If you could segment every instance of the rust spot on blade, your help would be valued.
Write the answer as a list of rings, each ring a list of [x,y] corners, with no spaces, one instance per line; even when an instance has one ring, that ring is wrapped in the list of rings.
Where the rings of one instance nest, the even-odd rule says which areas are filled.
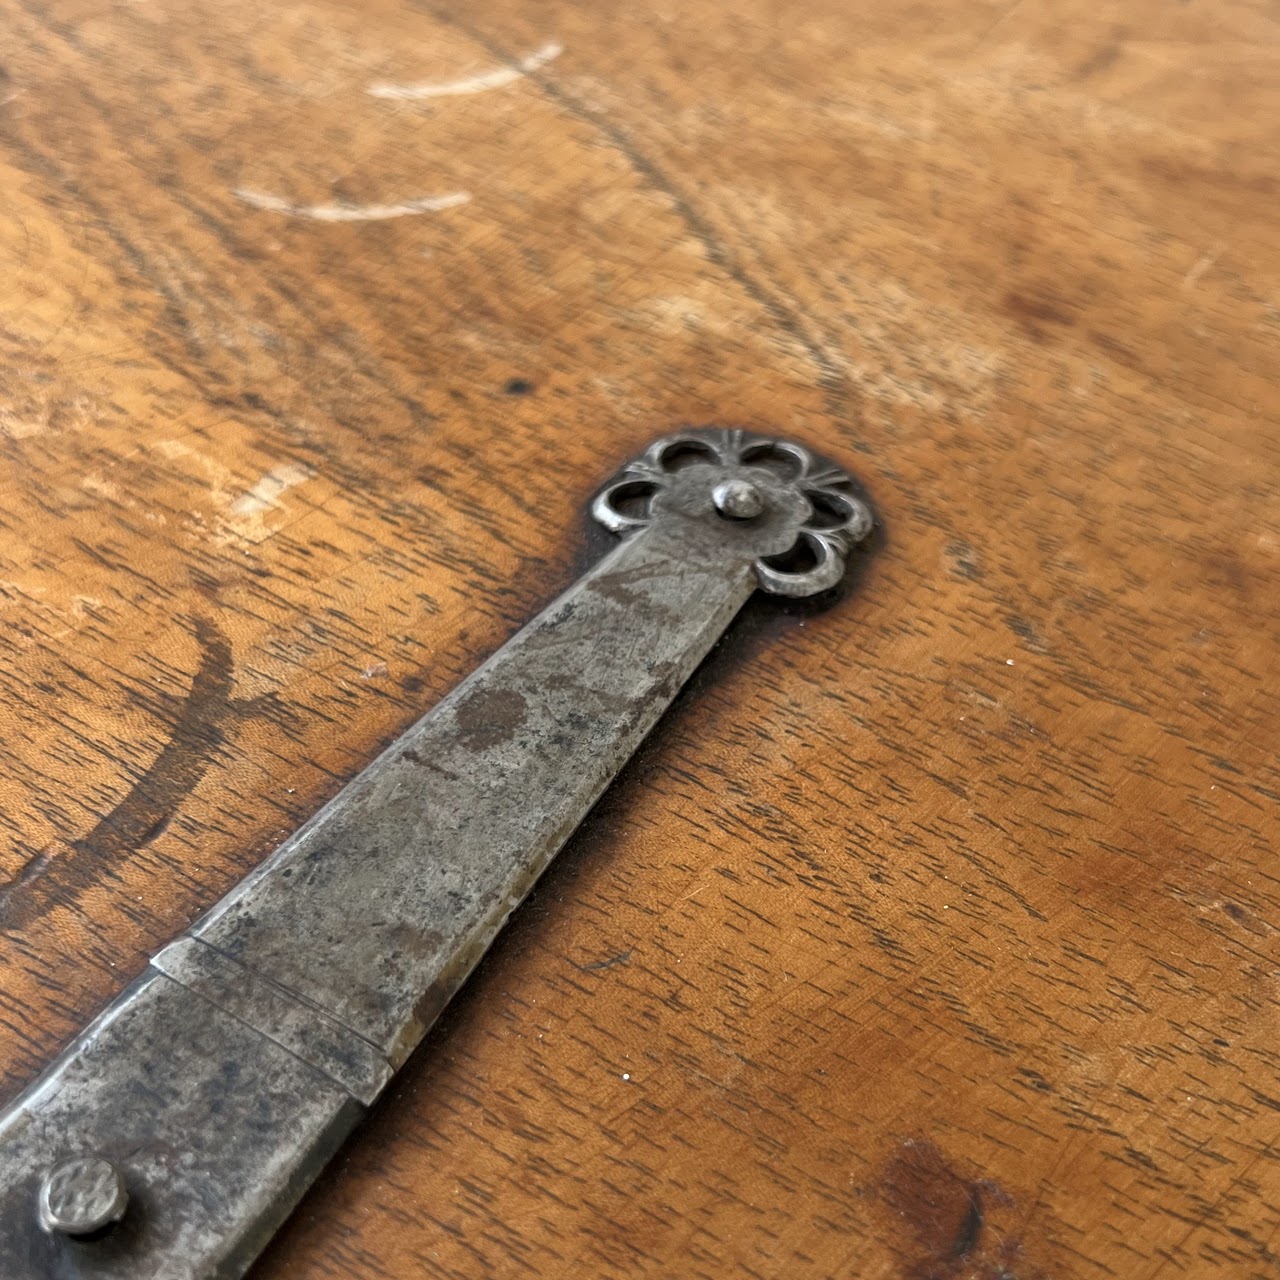
[[[524,724],[527,717],[527,705],[523,696],[514,689],[482,689],[469,695],[458,704],[455,713],[461,745],[470,750],[480,750],[497,746],[509,741]]]

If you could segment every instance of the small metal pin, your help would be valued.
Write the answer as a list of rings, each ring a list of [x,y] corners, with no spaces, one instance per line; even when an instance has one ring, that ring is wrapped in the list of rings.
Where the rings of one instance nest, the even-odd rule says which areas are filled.
[[[41,1182],[38,1199],[38,1216],[41,1227],[47,1232],[75,1237],[89,1235],[119,1220],[124,1215],[128,1199],[122,1176],[111,1162],[97,1155],[65,1160],[52,1167]]]
[[[712,498],[717,511],[724,517],[739,520],[751,519],[761,514],[764,509],[764,499],[758,488],[750,482],[742,479],[731,479],[718,484],[713,491]]]

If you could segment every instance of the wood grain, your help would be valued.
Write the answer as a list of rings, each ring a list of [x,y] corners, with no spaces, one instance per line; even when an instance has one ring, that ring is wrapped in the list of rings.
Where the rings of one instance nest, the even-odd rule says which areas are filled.
[[[793,433],[857,470],[884,521],[855,593],[822,613],[752,609],[554,868],[391,1093],[256,1268],[257,1277],[710,1277],[995,1280],[1276,1276],[1280,1271],[1280,777],[1280,440],[1278,421],[1280,24],[1246,0],[980,3],[523,4],[6,0],[0,105],[0,788],[0,1071],[9,1097],[162,945],[575,574],[588,553],[583,501],[615,464],[671,424],[717,422]]]

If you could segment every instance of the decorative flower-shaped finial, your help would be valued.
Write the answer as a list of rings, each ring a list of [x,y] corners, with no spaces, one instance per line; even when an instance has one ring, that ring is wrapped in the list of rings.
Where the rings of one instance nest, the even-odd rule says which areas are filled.
[[[867,505],[854,493],[851,477],[794,442],[752,435],[740,430],[690,429],[660,439],[601,490],[592,504],[593,517],[613,532],[624,536],[647,527],[663,515],[733,526],[746,555],[752,557],[760,587],[773,594],[796,597],[809,596],[833,587],[842,577],[848,552],[872,530],[873,518]]]

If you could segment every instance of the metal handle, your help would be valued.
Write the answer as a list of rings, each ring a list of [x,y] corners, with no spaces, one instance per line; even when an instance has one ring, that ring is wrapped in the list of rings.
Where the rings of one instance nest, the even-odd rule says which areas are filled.
[[[757,586],[784,595],[810,595],[839,581],[848,549],[871,529],[871,516],[843,472],[821,465],[795,443],[700,430],[662,439],[597,495],[592,514],[625,540],[387,750],[188,932],[158,954],[146,972],[99,1016],[36,1083],[0,1116],[0,1275],[16,1280],[69,1276],[97,1280],[182,1280],[241,1276],[335,1149],[429,1028],[518,904]]]

